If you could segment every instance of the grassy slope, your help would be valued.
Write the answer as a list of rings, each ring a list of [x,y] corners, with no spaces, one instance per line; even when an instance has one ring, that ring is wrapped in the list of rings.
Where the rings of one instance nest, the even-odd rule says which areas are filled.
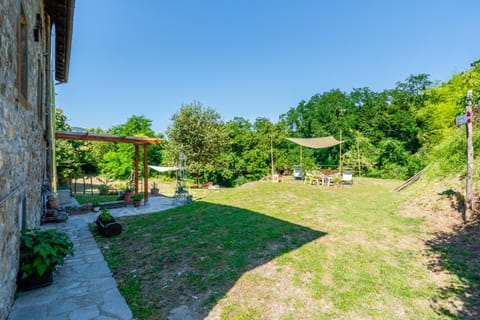
[[[123,293],[137,318],[165,318],[170,310],[181,305],[186,305],[199,316],[220,317],[226,319],[332,319],[366,319],[441,318],[431,307],[431,301],[438,298],[438,291],[424,262],[423,245],[418,239],[422,236],[423,219],[396,214],[399,204],[407,199],[407,194],[390,192],[399,182],[362,179],[362,183],[340,189],[313,186],[291,181],[279,184],[257,183],[210,193],[200,201],[187,206],[152,215],[122,219],[125,231],[121,236],[111,239],[98,239]]]

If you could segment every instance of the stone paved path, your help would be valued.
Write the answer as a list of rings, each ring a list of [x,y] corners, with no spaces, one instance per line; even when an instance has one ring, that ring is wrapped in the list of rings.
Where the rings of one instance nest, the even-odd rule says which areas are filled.
[[[9,320],[41,320],[45,319],[52,320],[88,320],[92,319],[99,320],[128,320],[133,319],[131,311],[119,292],[115,281],[93,237],[87,228],[87,224],[94,221],[98,213],[89,213],[89,214],[70,216],[66,223],[46,225],[50,227],[56,227],[60,230],[68,233],[74,244],[75,255],[66,259],[64,266],[59,266],[54,275],[54,282],[50,286],[26,292],[20,292],[18,297],[14,304]],[[110,210],[114,217],[145,214],[168,209],[183,204],[170,198],[160,196],[150,198],[147,205],[137,208],[129,207]]]

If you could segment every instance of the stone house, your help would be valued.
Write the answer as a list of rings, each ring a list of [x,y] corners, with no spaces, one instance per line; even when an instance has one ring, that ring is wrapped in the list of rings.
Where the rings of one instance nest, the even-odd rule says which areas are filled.
[[[43,190],[54,186],[54,156],[53,152],[54,126],[54,80],[58,83],[66,82],[68,77],[74,6],[74,0],[1,0],[0,5],[0,234],[0,320],[7,317],[14,298],[19,261],[19,233],[22,228],[31,228],[39,225],[44,204]]]

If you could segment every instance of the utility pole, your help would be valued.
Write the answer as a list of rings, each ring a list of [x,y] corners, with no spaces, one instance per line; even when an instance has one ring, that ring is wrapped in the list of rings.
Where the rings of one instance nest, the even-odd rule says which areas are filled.
[[[474,160],[473,133],[473,128],[472,121],[473,117],[472,110],[472,90],[469,90],[467,94],[467,103],[465,111],[467,118],[466,129],[467,151],[467,167],[466,186],[465,209],[465,215],[464,219],[467,220],[471,218],[473,211],[473,164]]]

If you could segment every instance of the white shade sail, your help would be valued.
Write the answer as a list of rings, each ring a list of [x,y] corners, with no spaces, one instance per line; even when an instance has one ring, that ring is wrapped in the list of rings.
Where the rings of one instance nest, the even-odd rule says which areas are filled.
[[[328,148],[339,144],[343,142],[336,139],[332,136],[327,136],[329,137],[315,138],[286,138],[286,139],[291,141],[302,146],[303,146],[316,149],[323,148]]]
[[[155,166],[149,165],[150,168],[156,171],[161,172],[176,171],[179,169],[176,167],[165,167]]]

